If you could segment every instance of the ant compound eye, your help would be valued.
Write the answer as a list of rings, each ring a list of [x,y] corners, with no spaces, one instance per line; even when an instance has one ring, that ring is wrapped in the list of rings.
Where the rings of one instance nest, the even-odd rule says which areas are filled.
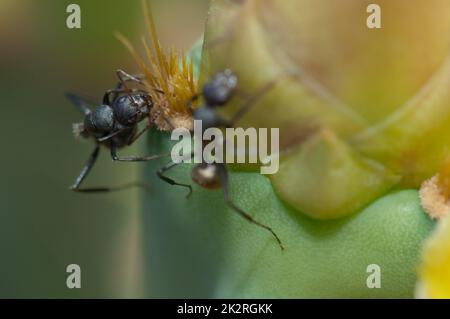
[[[127,126],[131,126],[136,124],[145,118],[149,113],[150,109],[153,105],[152,99],[149,95],[145,94],[135,94],[131,95],[125,95],[120,97],[115,101],[113,105],[114,115],[117,121],[123,125]]]
[[[209,189],[213,189],[220,188],[222,185],[219,174],[217,166],[216,164],[201,163],[194,166],[191,177],[194,182],[202,187]]]
[[[91,132],[98,133],[103,133],[108,132],[112,130],[114,126],[114,119],[112,109],[106,105],[102,105],[92,112],[88,114],[85,118],[84,125],[87,130]]]
[[[232,71],[228,69],[224,71],[217,74],[208,82],[203,86],[202,92],[206,102],[210,105],[218,106],[226,104],[229,100],[234,92],[237,85],[237,76]]]

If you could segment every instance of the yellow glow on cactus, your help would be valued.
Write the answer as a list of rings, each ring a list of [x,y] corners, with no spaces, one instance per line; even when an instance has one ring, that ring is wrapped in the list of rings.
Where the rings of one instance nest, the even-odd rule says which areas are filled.
[[[448,216],[440,222],[433,235],[429,238],[424,247],[423,257],[423,261],[419,271],[419,275],[420,297],[433,298],[450,298],[450,216]]]

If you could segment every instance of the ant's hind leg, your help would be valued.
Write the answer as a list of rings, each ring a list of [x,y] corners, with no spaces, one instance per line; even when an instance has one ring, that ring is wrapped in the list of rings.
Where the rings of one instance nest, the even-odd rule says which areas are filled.
[[[235,113],[230,122],[234,125],[237,121],[241,119],[265,94],[274,88],[279,81],[288,76],[293,76],[293,74],[286,74],[279,76],[272,80],[268,82],[258,89],[253,95],[249,96],[239,91],[239,95],[244,96],[246,100],[237,113]]]
[[[117,191],[124,190],[135,187],[144,188],[142,189],[149,190],[149,187],[150,188],[148,184],[139,182],[132,182],[112,187],[100,187],[78,188],[71,188],[71,190],[82,193],[104,193]]]
[[[89,158],[75,182],[70,188],[72,190],[76,192],[91,193],[101,193],[121,190],[133,187],[142,187],[148,189],[148,185],[142,183],[134,182],[114,187],[98,187],[80,188],[82,183],[89,173],[97,160],[100,148],[98,144],[91,154]]]
[[[179,183],[172,179],[164,175],[164,173],[173,167],[179,164],[172,161],[171,161],[157,171],[157,176],[164,181],[170,184],[171,185],[176,185],[188,188],[188,194],[186,195],[187,199],[192,193],[192,186],[188,184]]]
[[[103,104],[109,105],[111,106],[112,101],[113,101],[117,98],[120,93],[130,93],[131,90],[126,86],[126,82],[132,81],[137,82],[137,83],[142,85],[143,84],[141,80],[144,76],[142,75],[131,75],[120,69],[118,69],[117,71],[116,69],[116,74],[119,80],[119,81],[116,86],[115,89],[110,89],[105,92],[103,99]],[[113,98],[111,100],[111,95],[112,95],[114,94]]]
[[[158,154],[150,156],[119,156],[117,153],[117,148],[113,143],[111,146],[111,156],[113,160],[114,161],[135,162],[143,162],[148,161],[159,158],[170,156],[170,153],[166,153]]]
[[[151,124],[149,123],[147,123],[144,128],[140,129],[142,130],[140,131],[132,137],[131,137],[127,143],[128,146],[132,144],[143,134],[151,127]]]
[[[271,227],[268,226],[257,221],[250,215],[233,203],[234,202],[230,199],[229,192],[229,183],[228,172],[225,164],[216,164],[219,171],[221,177],[224,199],[227,205],[247,220],[252,223],[269,231],[274,237],[280,246],[281,250],[285,250],[282,242],[278,236]]]
[[[115,136],[125,132],[126,131],[130,129],[129,127],[124,127],[124,128],[117,130],[108,135],[105,136],[97,139],[97,142],[101,142],[100,143],[110,139]],[[135,142],[138,138],[148,130],[151,126],[150,124],[146,124],[146,125],[143,129],[133,136],[129,138],[129,139],[126,144],[128,146],[129,146]]]

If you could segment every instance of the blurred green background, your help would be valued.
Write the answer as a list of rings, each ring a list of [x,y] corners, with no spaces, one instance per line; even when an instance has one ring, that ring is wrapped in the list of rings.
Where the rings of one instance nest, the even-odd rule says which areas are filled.
[[[140,211],[139,191],[135,190],[106,195],[102,194],[91,195],[74,193],[68,190],[93,148],[92,143],[74,140],[70,124],[81,120],[80,113],[63,97],[64,91],[72,91],[98,100],[106,89],[113,87],[116,81],[114,69],[121,68],[134,73],[137,69],[129,54],[112,34],[116,31],[122,32],[140,47],[140,39],[145,31],[140,1],[98,0],[56,1],[0,0],[0,82],[2,112],[0,202],[0,298],[30,297],[34,298],[147,297],[143,282],[146,275],[141,264]],[[150,0],[159,35],[163,44],[187,50],[202,32],[208,4],[208,0]],[[112,163],[108,153],[104,151],[85,185],[112,185],[137,179],[139,170],[143,164]],[[81,289],[67,289],[66,284],[66,266],[72,263],[79,264],[82,272]],[[66,8],[71,2],[81,6],[81,29],[67,29],[66,24]],[[122,154],[142,153],[142,141]]]

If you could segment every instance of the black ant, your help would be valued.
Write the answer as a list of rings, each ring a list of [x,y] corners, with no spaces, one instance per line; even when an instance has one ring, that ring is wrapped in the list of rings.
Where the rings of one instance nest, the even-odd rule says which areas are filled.
[[[202,94],[205,104],[192,111],[193,120],[201,120],[203,130],[214,127],[230,127],[242,116],[243,116],[259,97],[273,86],[275,82],[271,82],[251,98],[247,100],[246,104],[234,115],[230,121],[223,119],[217,112],[217,108],[228,103],[236,92],[238,79],[236,74],[228,69],[213,76],[211,80],[204,84],[202,90]],[[194,166],[191,175],[193,181],[202,187],[208,189],[213,189],[222,188],[224,199],[227,205],[243,217],[250,222],[271,232],[278,243],[281,249],[284,249],[282,242],[272,228],[255,220],[254,218],[239,207],[230,199],[229,188],[229,178],[227,166],[223,163],[214,162],[210,163],[203,162]],[[179,185],[189,188],[188,197],[191,193],[192,189],[191,185],[178,183],[163,174],[178,164],[171,161],[157,171],[158,177],[172,185]],[[193,100],[197,98],[196,95]]]
[[[117,190],[135,186],[143,186],[136,183],[129,184],[117,187],[102,187],[80,188],[83,181],[87,176],[97,160],[101,145],[107,147],[110,151],[111,156],[114,161],[137,162],[147,161],[169,155],[163,154],[151,156],[119,156],[117,152],[121,148],[130,145],[140,137],[151,125],[151,121],[138,133],[138,124],[143,120],[148,117],[153,106],[153,101],[151,96],[147,92],[134,89],[132,90],[128,89],[125,82],[132,81],[142,84],[138,76],[130,75],[122,70],[118,70],[117,74],[119,81],[115,89],[112,89],[105,92],[102,104],[93,110],[90,109],[89,102],[75,94],[67,93],[66,97],[84,114],[84,118],[83,122],[74,124],[74,134],[86,138],[93,138],[95,143],[95,147],[84,167],[74,183],[69,189],[79,192],[105,192]]]

